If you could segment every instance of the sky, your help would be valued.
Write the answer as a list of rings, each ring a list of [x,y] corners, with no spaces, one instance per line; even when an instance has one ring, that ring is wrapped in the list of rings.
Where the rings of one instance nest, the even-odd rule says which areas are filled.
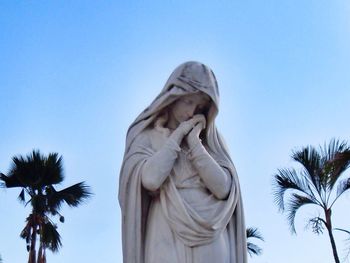
[[[322,145],[333,137],[350,142],[349,102],[350,98],[350,2],[346,0],[281,0],[155,1],[39,1],[0,1],[0,172],[7,173],[13,156],[20,154],[25,155],[36,148],[45,154],[56,152],[63,156],[65,181],[57,188],[61,189],[82,180],[91,187],[94,194],[90,200],[78,208],[63,207],[62,212],[66,219],[66,223],[57,223],[64,244],[58,254],[47,253],[49,263],[75,262],[98,262],[111,263],[122,262],[120,209],[117,198],[119,173],[123,155],[126,131],[138,114],[144,110],[159,93],[172,71],[181,63],[191,60],[200,61],[212,68],[218,80],[220,92],[220,108],[217,124],[227,143],[240,178],[247,226],[258,227],[266,242],[255,242],[263,248],[263,255],[249,259],[251,263],[326,263],[333,262],[331,248],[326,234],[318,236],[305,228],[307,217],[318,215],[312,207],[300,209],[296,221],[297,236],[290,233],[285,216],[279,212],[273,201],[272,188],[273,176],[279,168],[296,167],[290,157],[292,151],[307,145]],[[16,199],[20,189],[0,189],[0,252],[4,263],[27,262],[26,242],[18,237],[31,208],[22,206]],[[334,227],[350,229],[349,194],[345,194],[334,207]],[[335,236],[342,262],[350,262],[346,257],[346,236],[338,232]]]

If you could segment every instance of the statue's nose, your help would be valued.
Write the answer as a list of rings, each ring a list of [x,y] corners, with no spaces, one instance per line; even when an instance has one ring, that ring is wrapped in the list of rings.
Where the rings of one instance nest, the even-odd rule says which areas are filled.
[[[188,108],[187,111],[187,115],[190,119],[191,118],[194,116],[196,108],[195,106],[192,106]]]

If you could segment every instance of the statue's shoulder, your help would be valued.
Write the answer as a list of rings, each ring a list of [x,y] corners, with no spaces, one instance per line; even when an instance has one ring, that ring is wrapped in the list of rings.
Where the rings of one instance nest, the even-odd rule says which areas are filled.
[[[135,144],[140,145],[146,145],[150,144],[151,138],[151,131],[149,129],[145,129],[138,134],[137,134],[133,143],[135,146]]]
[[[145,129],[137,135],[134,142],[135,144],[144,146],[149,147],[156,150],[157,149],[163,144],[165,139],[166,139],[166,135],[161,131],[158,130],[153,127],[149,128],[147,128]]]

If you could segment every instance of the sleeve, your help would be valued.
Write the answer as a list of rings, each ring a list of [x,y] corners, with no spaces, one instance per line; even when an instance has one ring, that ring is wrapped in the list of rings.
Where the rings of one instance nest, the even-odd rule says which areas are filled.
[[[150,191],[157,191],[162,184],[169,175],[174,165],[174,163],[178,156],[178,153],[181,149],[177,143],[173,139],[169,138],[165,142],[163,146],[150,157],[146,161],[143,167],[142,174],[142,183],[145,188]]]
[[[200,143],[199,143],[190,150],[190,159],[197,170],[201,178],[209,190],[219,199],[226,199],[229,194],[231,186],[231,176],[229,172],[225,168],[220,166],[215,160],[207,151],[204,146]]]

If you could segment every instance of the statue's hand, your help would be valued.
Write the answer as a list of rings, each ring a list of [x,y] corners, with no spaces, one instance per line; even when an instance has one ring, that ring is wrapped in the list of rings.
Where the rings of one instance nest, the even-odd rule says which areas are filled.
[[[194,128],[197,124],[202,123],[205,125],[205,119],[204,115],[200,114],[197,114],[190,119],[179,124],[179,125],[174,131],[171,135],[170,137],[175,140],[179,145],[186,134],[187,135],[190,131],[194,129]]]
[[[199,135],[200,136],[201,131],[205,128],[206,124],[205,117],[204,120],[202,120],[198,123],[196,125],[188,134],[186,137],[186,141],[189,147],[192,148],[199,143],[201,143],[200,139]]]

